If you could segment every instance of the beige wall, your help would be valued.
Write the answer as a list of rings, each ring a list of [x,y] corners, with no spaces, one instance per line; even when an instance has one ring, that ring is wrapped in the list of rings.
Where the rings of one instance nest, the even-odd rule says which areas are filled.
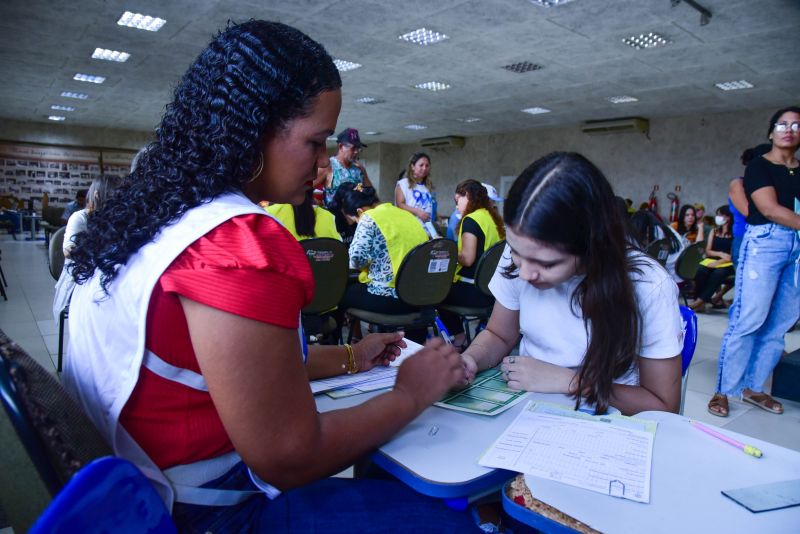
[[[43,144],[82,147],[115,148],[138,150],[152,140],[153,133],[109,128],[93,128],[53,123],[38,123],[26,122],[3,119],[0,123],[0,140],[39,143]]]

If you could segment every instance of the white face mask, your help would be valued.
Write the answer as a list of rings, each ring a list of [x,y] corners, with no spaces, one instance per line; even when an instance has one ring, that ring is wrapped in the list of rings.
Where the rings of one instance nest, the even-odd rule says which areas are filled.
[[[715,217],[715,221],[716,225],[721,226],[725,224],[726,220],[725,216],[717,215]]]

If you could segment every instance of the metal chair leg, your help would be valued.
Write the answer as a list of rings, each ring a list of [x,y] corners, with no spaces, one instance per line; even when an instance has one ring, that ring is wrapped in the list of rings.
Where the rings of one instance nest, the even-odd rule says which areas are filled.
[[[62,372],[63,345],[65,319],[66,319],[68,312],[68,307],[66,307],[59,313],[59,332],[58,351],[57,368],[57,372]]]

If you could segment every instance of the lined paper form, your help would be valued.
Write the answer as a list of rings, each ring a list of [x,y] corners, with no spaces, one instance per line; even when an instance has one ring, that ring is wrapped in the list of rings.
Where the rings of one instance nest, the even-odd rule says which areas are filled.
[[[616,497],[647,503],[650,499],[650,479],[656,423],[616,415],[608,416],[593,416],[561,407],[548,406],[530,401],[525,408],[485,453],[479,461],[480,465],[525,473]]]

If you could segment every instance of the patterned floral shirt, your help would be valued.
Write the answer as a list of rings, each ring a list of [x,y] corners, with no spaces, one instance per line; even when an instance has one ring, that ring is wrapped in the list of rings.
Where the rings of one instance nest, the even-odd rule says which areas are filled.
[[[375,295],[398,298],[395,288],[387,286],[393,279],[393,271],[386,240],[374,220],[366,212],[359,221],[349,251],[351,269],[362,269],[367,266],[370,281],[367,288],[368,292]]]

